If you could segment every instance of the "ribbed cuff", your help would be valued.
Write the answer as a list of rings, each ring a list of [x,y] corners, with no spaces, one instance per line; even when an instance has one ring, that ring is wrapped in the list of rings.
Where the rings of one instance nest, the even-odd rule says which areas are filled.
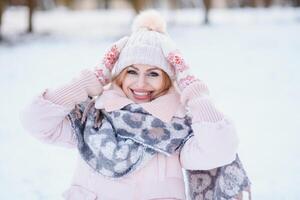
[[[95,93],[99,92],[99,94],[102,90],[102,86],[101,85],[93,73],[87,70],[83,70],[78,78],[73,78],[71,82],[56,89],[50,89],[45,93],[44,98],[56,104],[64,106],[70,109],[71,109],[77,104],[86,100],[88,96],[89,93]]]
[[[182,92],[181,95],[181,101],[184,105],[188,102],[187,101],[200,97],[204,97],[209,95],[209,91],[207,86],[203,81],[199,80],[192,83],[186,87],[185,88]]]
[[[199,80],[192,83],[185,88],[182,92],[181,97],[181,102],[185,105],[186,103],[193,117],[193,121],[196,122],[216,122],[221,120],[224,118],[224,114],[222,113],[217,109],[212,101],[209,96],[209,91],[207,86],[203,81]]]
[[[89,96],[97,96],[102,93],[103,89],[103,85],[102,84],[98,79],[94,72],[94,71],[87,70],[83,70],[81,73],[84,80],[85,80],[86,84],[84,86],[86,91]]]
[[[188,101],[188,106],[191,112],[192,116],[193,122],[217,122],[223,119],[224,118],[224,114],[217,109],[214,104],[210,99],[209,97],[199,97]]]

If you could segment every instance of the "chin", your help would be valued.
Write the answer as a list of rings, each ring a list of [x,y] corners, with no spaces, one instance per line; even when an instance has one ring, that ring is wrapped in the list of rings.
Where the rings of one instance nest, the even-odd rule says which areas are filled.
[[[130,98],[133,102],[138,103],[146,103],[151,101],[151,99],[143,100],[136,99],[132,97],[133,98]]]

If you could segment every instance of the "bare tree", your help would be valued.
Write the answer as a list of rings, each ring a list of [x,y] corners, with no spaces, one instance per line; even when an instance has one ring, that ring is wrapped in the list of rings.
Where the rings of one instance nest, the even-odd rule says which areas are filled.
[[[241,0],[240,2],[240,6],[243,7],[257,7],[257,0]]]
[[[293,6],[298,7],[300,7],[300,0],[292,0],[293,4]]]
[[[36,0],[27,0],[28,12],[28,26],[27,31],[28,33],[32,33],[33,31],[33,18],[34,10],[36,6],[36,2],[37,4]]]
[[[104,8],[106,10],[110,9],[110,4],[111,0],[96,0],[97,4],[97,8]]]
[[[2,29],[1,31],[3,15],[7,2],[6,0],[0,0],[0,40],[1,42],[3,38],[2,37]]]
[[[4,1],[0,1],[0,42],[2,39],[2,30],[1,32],[2,18],[3,14],[6,2],[3,0]]]
[[[203,0],[204,10],[204,24],[209,24],[209,10],[210,12],[212,0]]]
[[[139,13],[144,7],[146,2],[144,1],[146,0],[130,0],[130,2],[132,5],[136,13]]]
[[[67,6],[69,8],[73,8],[74,4],[74,0],[56,0],[56,4],[61,5]]]
[[[109,0],[104,0],[104,7],[105,9],[109,9],[110,4],[109,6]]]
[[[265,7],[270,7],[272,4],[272,0],[264,0],[263,3]]]
[[[179,1],[175,0],[169,0],[169,3],[170,7],[172,10],[180,8],[180,6]]]

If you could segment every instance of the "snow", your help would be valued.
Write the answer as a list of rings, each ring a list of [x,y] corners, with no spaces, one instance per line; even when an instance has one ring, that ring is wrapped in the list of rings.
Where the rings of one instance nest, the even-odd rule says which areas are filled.
[[[252,190],[254,200],[281,200],[285,199],[292,200],[300,199],[298,188],[300,184],[300,151],[299,146],[300,92],[300,62],[299,58],[300,46],[300,9],[275,7],[270,9],[256,9],[212,10],[211,15],[212,24],[208,26],[201,25],[202,12],[198,10],[162,11],[170,23],[169,31],[190,64],[194,73],[208,84],[211,94],[217,106],[234,120],[240,137],[239,155],[253,183]],[[69,11],[62,8],[45,12],[38,11],[35,15],[34,23],[37,33],[31,36],[19,33],[25,30],[26,12],[25,8],[9,8],[4,15],[2,31],[7,42],[0,44],[0,88],[3,95],[1,99],[0,130],[1,141],[0,150],[0,199],[44,200],[61,199],[61,193],[69,186],[76,163],[77,150],[56,147],[41,143],[29,135],[22,127],[19,120],[19,112],[33,97],[47,88],[55,87],[67,82],[82,69],[92,67],[100,61],[104,48],[122,36],[129,33],[133,12],[128,10]]]

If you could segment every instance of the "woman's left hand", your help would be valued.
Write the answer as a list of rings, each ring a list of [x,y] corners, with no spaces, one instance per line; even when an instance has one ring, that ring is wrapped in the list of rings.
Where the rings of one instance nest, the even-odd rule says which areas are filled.
[[[181,53],[178,49],[173,41],[167,36],[165,36],[161,41],[161,46],[165,57],[169,63],[174,69],[176,74],[176,81],[181,91],[184,90],[187,86],[196,81],[200,81],[195,76],[190,73],[189,67],[185,60],[184,59]]]
[[[189,69],[189,67],[185,60],[173,41],[167,36],[162,38],[161,45],[162,49],[165,57],[169,63],[173,68],[175,71],[177,84],[181,92],[181,99],[182,103],[186,104],[186,102],[192,99],[193,99],[206,96],[206,98],[209,94],[209,91],[207,86],[204,82],[193,75],[191,73]]]

